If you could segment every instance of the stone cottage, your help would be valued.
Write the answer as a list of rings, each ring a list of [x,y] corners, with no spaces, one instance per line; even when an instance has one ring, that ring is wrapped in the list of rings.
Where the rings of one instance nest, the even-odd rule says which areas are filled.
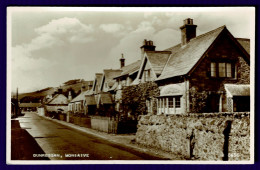
[[[81,92],[81,93],[73,99],[70,99],[71,97],[71,93],[69,93],[69,98],[68,110],[72,113],[82,113],[86,114],[87,110],[86,109],[86,104],[85,97],[86,95],[90,95],[92,91],[91,91],[93,83],[93,81],[86,81],[83,85],[82,83]]]
[[[60,92],[63,90],[59,90],[58,94],[55,94],[53,98],[46,103],[45,104],[46,111],[51,112],[65,112],[65,114],[68,110],[68,98]]]
[[[160,95],[157,99],[157,110],[158,114],[169,114],[193,112],[195,106],[204,95],[206,106],[203,111],[206,112],[222,112],[245,111],[249,111],[250,107],[250,70],[249,39],[237,39],[229,32],[225,25],[196,37],[196,26],[191,18],[184,20],[184,25],[180,27],[182,39],[181,43],[174,46],[163,51],[156,51],[152,41],[144,41],[142,60],[136,79],[133,84],[136,84],[148,81],[154,81],[159,85],[160,91]],[[197,100],[195,96],[201,94],[201,98]]]

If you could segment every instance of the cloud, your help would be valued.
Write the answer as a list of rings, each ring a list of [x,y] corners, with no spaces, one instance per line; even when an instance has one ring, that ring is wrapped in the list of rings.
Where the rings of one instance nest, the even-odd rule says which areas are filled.
[[[155,32],[155,28],[153,26],[151,22],[147,21],[144,21],[140,23],[135,31],[132,32],[135,33],[146,33],[147,34]]]
[[[120,31],[124,29],[124,26],[120,24],[112,23],[114,24],[101,24],[99,27],[100,29],[108,33],[115,33]]]
[[[155,34],[152,39],[154,42],[156,46],[156,50],[164,50],[177,44],[181,42],[181,36],[180,31],[177,31],[173,29],[168,28],[160,31]]]
[[[41,49],[48,48],[55,46],[61,46],[67,43],[67,42],[72,43],[85,43],[90,42],[94,40],[94,38],[90,36],[94,31],[93,25],[86,25],[80,22],[78,19],[74,18],[70,18],[64,17],[66,18],[62,18],[50,21],[49,23],[45,25],[35,29],[35,32],[39,35],[33,39],[32,39],[31,43],[27,44],[28,50],[33,51]]]
[[[78,19],[74,18],[66,18],[66,17],[50,21],[48,24],[42,26],[35,29],[34,30],[37,34],[29,43],[17,45],[11,48],[12,54],[11,58],[12,64],[12,89],[19,87],[23,91],[27,91],[31,88],[32,91],[36,87],[40,88],[55,84],[60,79],[66,79],[75,76],[76,73],[68,73],[65,68],[69,68],[74,61],[80,61],[80,57],[86,52],[86,43],[92,42],[96,39],[93,36],[94,30],[93,26],[81,23]],[[85,63],[81,61],[79,65]]]
[[[32,91],[37,89],[46,87],[46,83],[45,78],[50,76],[45,76],[44,73],[48,72],[49,68],[53,66],[54,62],[47,60],[44,58],[33,58],[28,50],[22,46],[17,46],[12,48],[12,59],[11,72],[12,90],[19,86],[19,91],[21,92],[28,91]]]
[[[117,58],[119,59],[121,55],[121,53],[123,53],[126,59],[126,64],[129,64],[139,59],[141,59],[140,48],[144,39],[150,39],[152,40],[153,35],[156,31],[151,22],[147,21],[143,21],[137,25],[135,29],[129,32],[125,36],[120,39],[119,43],[112,48],[107,61],[111,67],[116,68],[114,69],[119,68],[119,63],[114,61],[118,61]]]
[[[94,30],[92,25],[87,25],[83,24],[76,18],[68,18],[66,17],[54,20],[53,20],[46,25],[43,26],[34,30],[39,34],[46,33],[54,35],[58,34],[63,35],[69,33],[77,34],[78,32],[81,33],[92,33]]]
[[[154,16],[152,20],[152,24],[155,25],[161,25],[162,24],[162,20],[156,16]]]
[[[39,70],[51,66],[53,62],[49,62],[51,61],[44,59],[46,58],[36,58],[32,57],[32,55],[27,49],[22,46],[17,46],[12,48],[12,68],[14,72],[17,72],[17,70],[22,71],[28,71]]]

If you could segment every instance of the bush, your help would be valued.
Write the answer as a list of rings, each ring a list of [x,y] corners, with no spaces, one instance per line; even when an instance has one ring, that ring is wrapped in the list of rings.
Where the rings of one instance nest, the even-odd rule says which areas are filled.
[[[199,91],[195,88],[193,86],[190,90],[190,100],[191,98],[190,103],[190,112],[193,113],[200,113],[207,112],[207,106],[206,108],[207,104],[208,98],[209,95],[207,91],[197,92]]]
[[[146,100],[148,99],[152,99],[158,96],[159,96],[159,89],[156,83],[152,82],[145,82],[147,83],[143,83],[136,85],[132,86],[124,87],[122,91],[122,108],[124,112],[125,117],[127,117],[129,112],[135,119],[137,119],[138,115],[143,115],[147,114]],[[156,100],[154,100],[153,109],[156,113]]]

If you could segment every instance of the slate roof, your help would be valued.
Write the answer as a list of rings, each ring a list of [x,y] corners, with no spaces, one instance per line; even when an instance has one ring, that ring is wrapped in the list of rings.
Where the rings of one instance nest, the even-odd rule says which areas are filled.
[[[101,93],[100,95],[100,99],[102,104],[113,104],[112,95],[109,93]]]
[[[240,38],[236,38],[236,39],[242,46],[247,52],[249,55],[250,53],[250,39]]]
[[[250,85],[241,85],[229,84],[225,84],[225,87],[228,92],[233,96],[250,96]]]
[[[120,76],[122,72],[122,70],[116,70],[108,69],[106,70],[105,68],[104,72],[105,82],[107,82],[109,87],[111,88],[114,84],[116,80],[114,80],[114,77]]]
[[[68,98],[64,95],[62,94],[56,94],[53,98],[46,103],[46,104],[50,104],[52,102],[60,95],[64,96],[66,99]],[[67,100],[63,103],[62,101],[61,105],[62,104],[68,104],[68,100]],[[57,104],[56,102],[55,104]],[[58,101],[58,103],[59,103],[59,102]]]
[[[86,105],[96,105],[95,97],[93,95],[91,96],[85,96],[85,99]]]
[[[20,102],[19,107],[40,107],[41,105],[41,103],[21,103]]]
[[[183,46],[179,44],[166,50],[172,50],[172,54],[165,66],[162,72],[162,73],[157,80],[160,80],[168,78],[187,74],[199,60],[214,41],[218,36],[218,35],[227,27],[223,26],[216,29],[201,35],[194,38],[187,44]]]
[[[69,102],[71,103],[85,100],[85,96],[87,95],[91,95],[92,91],[90,90],[86,91],[84,91],[82,92],[71,101]]]
[[[161,74],[162,71],[171,54],[171,51],[147,51],[146,54],[148,59],[151,64],[151,66],[156,74],[156,75]]]
[[[114,78],[116,78],[130,74],[131,74],[139,70],[141,64],[141,60],[139,60],[135,61],[135,62],[125,66],[121,68],[122,71],[120,75],[116,77]]]
[[[85,84],[89,85],[93,85],[93,80],[89,80],[88,82],[87,80]]]

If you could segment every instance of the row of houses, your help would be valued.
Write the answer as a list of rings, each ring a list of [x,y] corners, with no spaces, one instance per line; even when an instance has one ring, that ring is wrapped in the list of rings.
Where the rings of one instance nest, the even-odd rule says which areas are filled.
[[[93,83],[89,84],[87,90],[83,90],[76,98],[72,99],[61,94],[58,94],[46,104],[48,110],[61,108],[60,109],[74,113],[95,114],[97,110],[104,113],[120,112],[120,107],[122,96],[122,89],[127,86],[133,86],[148,82],[155,82],[158,86],[161,94],[155,98],[156,102],[157,112],[152,114],[168,114],[187,113],[191,111],[192,103],[194,103],[194,94],[204,92],[208,93],[207,104],[207,112],[229,112],[250,111],[250,39],[236,38],[229,32],[226,26],[222,26],[199,36],[195,35],[197,26],[193,24],[193,19],[188,18],[184,20],[184,24],[180,28],[182,42],[174,46],[161,51],[156,51],[156,47],[152,40],[144,40],[141,47],[139,59],[133,63],[125,66],[125,59],[123,55],[119,58],[120,65],[118,69],[106,69],[101,73],[96,73],[94,77]],[[146,102],[147,108],[147,112],[154,112],[151,108],[153,102],[148,98]]]

